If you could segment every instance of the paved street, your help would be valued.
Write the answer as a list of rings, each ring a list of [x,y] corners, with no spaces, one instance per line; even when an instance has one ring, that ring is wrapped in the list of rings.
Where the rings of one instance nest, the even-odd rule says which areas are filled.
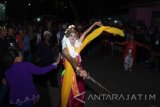
[[[86,98],[85,107],[159,107],[160,105],[160,89],[159,85],[160,81],[160,72],[156,71],[152,69],[148,69],[148,65],[146,64],[136,64],[132,72],[124,72],[122,66],[120,62],[120,58],[119,57],[115,57],[107,56],[97,52],[101,52],[101,50],[92,49],[88,55],[88,56],[83,57],[83,64],[85,69],[98,81],[102,84],[116,96],[118,97],[117,99],[112,96],[91,82],[87,80],[86,81],[87,87],[86,85],[87,90],[85,94]],[[54,97],[52,97],[53,101],[53,107],[56,107],[59,97],[57,97],[59,92],[59,88],[53,88],[53,89],[52,93]],[[44,97],[45,100],[42,101],[41,107],[44,105],[43,107],[46,107],[45,104],[49,104],[50,99],[49,98],[50,97]],[[46,98],[48,98],[49,99],[47,101]],[[109,96],[111,97],[107,97],[107,95]],[[46,101],[45,103],[43,102]]]
[[[87,56],[83,57],[83,65],[86,70],[98,81],[114,94],[114,96],[112,96],[88,80],[86,80],[85,107],[160,107],[160,72],[156,71],[152,69],[149,69],[147,64],[136,64],[132,72],[124,72],[122,66],[120,62],[120,58],[115,56],[107,56],[103,54],[102,53],[101,49],[91,49]],[[39,107],[57,107],[59,99],[59,88],[57,87],[54,87],[50,88],[50,93],[46,88],[40,89],[41,95],[42,96],[39,103]],[[108,95],[109,97],[106,96]]]

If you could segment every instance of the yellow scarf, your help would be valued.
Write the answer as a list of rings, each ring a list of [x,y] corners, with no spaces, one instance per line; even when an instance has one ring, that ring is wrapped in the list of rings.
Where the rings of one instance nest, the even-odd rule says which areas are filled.
[[[67,105],[68,100],[69,98],[69,94],[70,94],[73,82],[73,78],[75,74],[74,75],[74,70],[71,65],[66,59],[65,61],[65,73],[63,79],[61,94],[61,107],[66,107]],[[88,35],[82,43],[82,45],[80,49],[78,51],[79,54],[83,48],[84,50],[84,47],[94,39],[100,35],[103,31],[117,35],[124,36],[124,32],[121,30],[117,28],[113,27],[106,26],[102,26],[96,29]]]

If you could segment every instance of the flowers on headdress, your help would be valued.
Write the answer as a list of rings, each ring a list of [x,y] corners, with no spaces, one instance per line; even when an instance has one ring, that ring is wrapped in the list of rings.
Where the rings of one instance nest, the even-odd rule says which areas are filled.
[[[69,37],[71,33],[75,33],[78,38],[79,33],[78,35],[78,33],[75,29],[75,25],[69,25],[65,32],[65,35],[63,36]]]
[[[65,34],[70,30],[75,28],[75,25],[69,25],[65,32]]]
[[[69,27],[67,28],[72,29],[70,28],[75,28],[75,25],[69,25]]]

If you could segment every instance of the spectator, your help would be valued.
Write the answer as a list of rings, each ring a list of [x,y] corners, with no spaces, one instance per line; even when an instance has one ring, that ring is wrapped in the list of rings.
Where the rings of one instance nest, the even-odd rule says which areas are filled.
[[[23,43],[23,51],[24,61],[30,61],[31,57],[30,59],[31,56],[30,51],[30,40],[28,31],[26,31],[24,32]]]
[[[54,61],[54,57],[52,52],[52,48],[49,41],[51,36],[51,33],[48,31],[44,31],[43,37],[44,39],[45,40],[41,41],[37,47],[36,54],[40,61],[40,66],[45,66],[50,64]],[[40,81],[40,82],[43,87],[47,87],[47,80],[49,80],[51,82],[52,86],[58,86],[57,73],[58,72],[48,72],[50,73],[45,74],[47,75],[39,76],[36,78],[37,82]]]
[[[53,69],[55,69],[56,68],[58,63],[59,63],[60,57],[57,58],[56,62],[53,63],[45,67],[40,67],[36,66],[31,63],[27,62],[23,62],[23,58],[20,52],[21,51],[13,50],[12,50],[8,52],[8,53],[5,57],[4,62],[6,66],[6,69],[5,76],[9,90],[10,104],[12,104],[16,106],[17,107],[33,107],[35,103],[36,103],[39,98],[39,95],[36,89],[36,88],[33,83],[32,79],[32,75],[41,75],[47,73]]]
[[[22,29],[18,29],[18,32],[16,36],[16,41],[18,44],[18,50],[19,48],[21,52],[23,48],[23,33],[24,33]]]
[[[9,49],[13,49],[18,48],[17,45],[15,37],[13,28],[8,28],[8,34],[5,39],[7,42],[8,47]]]

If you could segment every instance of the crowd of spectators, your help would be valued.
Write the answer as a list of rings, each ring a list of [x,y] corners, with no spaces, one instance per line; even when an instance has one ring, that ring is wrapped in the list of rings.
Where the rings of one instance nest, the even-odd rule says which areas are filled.
[[[0,81],[1,79],[0,88],[0,104],[2,101],[2,97],[1,96],[5,93],[1,94],[1,90],[5,90],[6,87],[1,87],[6,85],[7,84],[3,81],[4,77],[4,73],[6,69],[3,60],[4,57],[10,49],[19,49],[22,53],[24,60],[40,66],[46,66],[52,63],[56,60],[58,54],[61,53],[61,41],[64,35],[65,30],[69,24],[68,22],[60,22],[58,23],[51,20],[49,20],[42,24],[38,23],[30,23],[12,24],[8,24],[8,26],[2,26],[0,29]],[[109,49],[107,52],[114,56],[115,45],[115,41],[122,42],[128,39],[132,33],[134,36],[135,40],[150,47],[151,50],[148,50],[142,47],[137,47],[136,62],[137,63],[147,63],[149,68],[153,69],[153,67],[156,71],[160,71],[160,30],[159,26],[154,26],[146,27],[144,22],[140,21],[141,22],[129,23],[124,23],[119,27],[125,32],[125,36],[124,38],[111,36],[111,34],[106,33],[102,33],[100,38],[94,41],[93,42],[89,47],[86,47],[86,52],[81,54],[86,55],[88,51],[96,45],[98,44],[102,44],[103,48],[103,50]],[[51,82],[52,86],[56,86],[57,88],[58,84],[57,76],[58,68],[56,72],[50,72],[42,76],[35,76],[34,78],[34,82],[38,84],[42,87],[47,87],[47,83],[48,79]],[[74,22],[74,23],[77,27],[77,31],[78,31],[80,35],[82,31],[89,25],[84,22],[78,23],[79,22]],[[111,24],[107,25],[105,26],[115,26]],[[107,35],[108,36],[103,36],[103,35]],[[122,52],[124,51],[123,49]]]

